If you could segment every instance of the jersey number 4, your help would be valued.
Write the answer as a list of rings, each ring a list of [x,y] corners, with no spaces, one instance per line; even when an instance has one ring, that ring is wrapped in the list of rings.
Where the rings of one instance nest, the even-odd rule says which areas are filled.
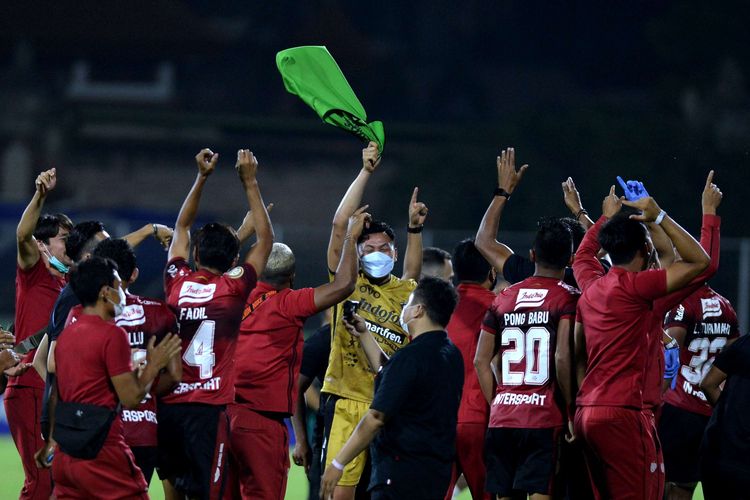
[[[723,349],[727,342],[727,338],[723,337],[717,337],[710,341],[705,337],[692,339],[687,349],[692,353],[698,354],[691,357],[689,366],[681,366],[681,373],[687,382],[695,385],[699,385],[701,381],[712,365],[714,358],[708,360],[709,354],[714,356]]]
[[[502,331],[501,338],[502,346],[513,346],[502,352],[501,363],[502,384],[511,386],[526,385],[544,385],[549,379],[550,341],[551,337],[550,332],[544,327],[537,326],[529,328],[525,334],[520,328],[512,327],[506,328]],[[525,359],[525,371],[511,371],[511,364],[521,363]]]
[[[215,321],[211,320],[202,321],[190,342],[183,356],[183,360],[188,365],[200,368],[200,378],[203,379],[211,378],[213,374],[213,368],[215,364],[215,355],[213,350],[214,342]]]

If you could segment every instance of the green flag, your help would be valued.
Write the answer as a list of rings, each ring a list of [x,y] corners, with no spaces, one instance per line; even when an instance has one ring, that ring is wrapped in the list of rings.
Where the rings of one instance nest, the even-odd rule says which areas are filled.
[[[366,112],[335,61],[325,46],[304,46],[284,50],[277,53],[276,62],[287,91],[298,96],[318,114],[324,122],[352,133],[364,141],[373,141],[377,143],[382,153],[385,141],[383,124],[379,121],[367,122]]]

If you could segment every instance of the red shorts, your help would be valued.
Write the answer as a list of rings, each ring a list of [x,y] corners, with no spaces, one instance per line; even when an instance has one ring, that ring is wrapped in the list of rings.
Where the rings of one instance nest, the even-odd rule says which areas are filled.
[[[52,474],[55,482],[54,493],[58,500],[95,498],[100,499],[148,499],[146,482],[141,471],[137,466],[130,448],[123,444],[105,444],[94,460],[77,459],[66,454],[57,448],[53,459]]]
[[[227,407],[230,420],[231,437],[230,454],[230,485],[239,484],[242,499],[284,499],[290,465],[289,454],[289,440],[287,428],[282,417],[275,418],[255,411],[240,402]]]
[[[487,425],[483,423],[459,423],[457,427],[456,442],[456,460],[453,466],[451,481],[445,499],[450,500],[453,496],[453,491],[459,476],[463,473],[473,499],[478,499],[490,500],[490,495],[485,490],[486,471],[484,460],[484,444]]]
[[[19,496],[19,500],[48,500],[52,492],[52,479],[49,469],[38,469],[35,463],[34,455],[44,444],[42,437],[40,421],[43,389],[34,387],[12,386],[7,388],[4,402],[8,423],[12,437],[19,452],[25,476],[24,484]]]
[[[585,455],[594,494],[596,499],[609,498],[643,500],[659,500],[663,497],[664,475],[663,463],[660,457],[653,421],[653,414],[621,407],[592,406],[578,408],[575,417],[575,430],[578,437],[583,442]]]

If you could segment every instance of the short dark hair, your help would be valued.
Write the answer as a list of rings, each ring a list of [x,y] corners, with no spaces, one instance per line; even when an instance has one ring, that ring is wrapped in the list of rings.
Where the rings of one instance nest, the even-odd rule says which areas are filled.
[[[71,220],[67,215],[60,213],[56,214],[44,214],[39,217],[33,235],[37,240],[47,244],[49,243],[49,239],[58,235],[60,229],[72,230],[73,224]]]
[[[451,254],[444,250],[436,247],[427,247],[423,249],[422,256],[422,268],[424,274],[424,268],[427,267],[439,268],[443,266],[446,260],[450,260],[452,258]]]
[[[92,257],[98,257],[110,259],[117,264],[120,276],[122,280],[130,280],[131,277],[137,265],[136,255],[129,243],[123,239],[117,238],[110,238],[102,241],[97,244],[92,253]]]
[[[196,261],[204,266],[213,268],[223,273],[229,270],[232,266],[238,254],[240,244],[235,230],[227,225],[216,222],[212,222],[205,225],[199,229],[194,238],[194,247],[196,250]]]
[[[458,301],[458,296],[454,287],[450,282],[434,277],[424,277],[419,281],[417,286],[413,293],[414,299],[414,304],[420,304],[425,308],[427,316],[433,321],[443,327],[447,325],[456,306]]]
[[[105,231],[104,224],[100,221],[86,221],[75,225],[69,234],[66,243],[66,255],[75,262],[78,262],[85,253],[90,253],[98,242],[94,238],[96,234]]]
[[[631,219],[627,216],[621,215],[617,215],[604,224],[599,233],[598,238],[601,247],[609,254],[613,264],[618,265],[626,264],[632,261],[635,257],[638,251],[643,248],[647,240],[648,230],[644,224],[639,221]]]
[[[92,306],[97,302],[101,288],[105,286],[114,286],[114,271],[117,271],[117,264],[110,259],[106,259],[99,257],[93,257],[83,262],[71,269],[70,274],[70,284],[77,298],[83,306]]]
[[[458,281],[481,283],[487,279],[491,269],[490,265],[478,250],[472,238],[467,238],[458,243],[454,250],[453,257],[453,265],[455,274]]]
[[[563,217],[559,219],[568,227],[570,231],[572,236],[573,246],[573,252],[576,252],[585,234],[586,230],[584,226],[577,220],[573,218],[569,217]]]
[[[571,231],[566,223],[557,218],[542,217],[537,223],[538,228],[533,245],[537,263],[556,269],[563,269],[569,264],[573,249],[573,243]]]
[[[395,243],[395,233],[390,225],[382,221],[371,221],[368,226],[365,227],[361,235],[357,240],[357,244],[361,243],[367,239],[370,234],[374,234],[383,232]]]

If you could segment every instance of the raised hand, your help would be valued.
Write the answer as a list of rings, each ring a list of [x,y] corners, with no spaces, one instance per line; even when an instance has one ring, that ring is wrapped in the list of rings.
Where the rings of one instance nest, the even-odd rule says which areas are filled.
[[[649,195],[644,186],[642,182],[635,180],[629,180],[626,182],[619,176],[617,176],[617,180],[624,192],[625,198],[629,201],[635,201],[639,199],[649,197]]]
[[[367,330],[366,322],[362,317],[355,313],[354,313],[352,317],[352,321],[347,321],[347,319],[342,317],[343,323],[347,331],[352,335],[356,337],[360,337],[360,335],[365,333]]]
[[[56,187],[56,168],[53,168],[42,172],[36,177],[35,184],[36,190],[41,196],[45,196],[52,190]]]
[[[147,364],[154,367],[159,370],[166,367],[170,359],[181,352],[181,339],[176,335],[168,332],[158,345],[155,345],[155,337],[152,336],[147,346]]]
[[[623,203],[622,199],[615,194],[615,187],[616,186],[612,185],[608,194],[604,199],[602,203],[602,214],[609,219],[616,215],[620,210]]]
[[[363,169],[371,173],[379,166],[381,159],[379,149],[377,143],[370,141],[367,147],[362,150],[362,155]]]
[[[703,213],[706,214],[715,215],[716,211],[722,200],[723,195],[719,188],[713,182],[714,171],[712,169],[708,175],[702,195],[702,205]]]
[[[362,234],[365,227],[371,222],[372,218],[370,214],[366,212],[369,205],[364,206],[359,208],[349,219],[347,231],[347,236],[351,237],[356,242]]]
[[[505,190],[508,194],[512,193],[520,181],[528,167],[527,164],[522,165],[519,170],[516,170],[515,163],[515,155],[514,148],[509,147],[501,152],[501,156],[497,157],[498,187]]]
[[[237,153],[237,160],[235,168],[236,168],[243,183],[254,181],[257,173],[258,163],[257,159],[249,149],[240,149]]]
[[[622,204],[628,206],[639,209],[642,213],[640,214],[634,214],[630,216],[630,219],[646,222],[653,222],[660,215],[661,209],[653,198],[649,197],[641,198],[635,201],[622,200]]]
[[[199,171],[200,175],[203,177],[208,177],[215,169],[219,156],[218,154],[214,153],[208,148],[204,148],[197,154],[195,158]]]
[[[159,224],[153,224],[154,236],[159,243],[167,250],[171,242],[174,231],[172,228],[165,225]]]
[[[562,188],[564,196],[564,202],[568,209],[576,216],[583,209],[579,193],[572,178],[568,176],[567,180],[562,183]]]
[[[416,227],[424,224],[428,211],[427,206],[423,203],[417,201],[418,193],[418,187],[415,187],[412,194],[409,207],[409,226]]]

